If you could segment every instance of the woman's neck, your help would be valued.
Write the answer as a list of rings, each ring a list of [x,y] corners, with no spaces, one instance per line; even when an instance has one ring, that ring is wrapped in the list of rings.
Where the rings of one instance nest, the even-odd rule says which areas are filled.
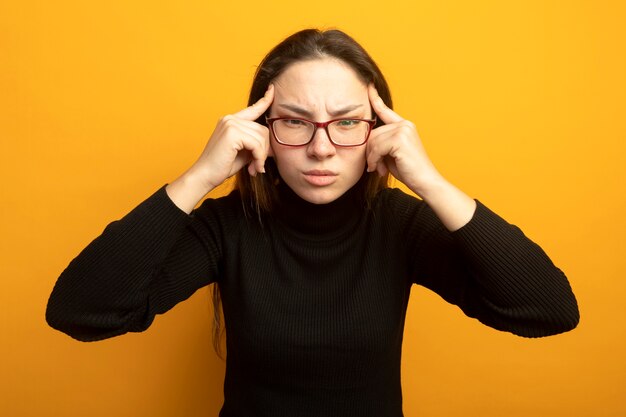
[[[281,180],[278,186],[278,199],[275,206],[274,215],[278,220],[299,233],[310,235],[333,235],[352,228],[359,220],[366,206],[365,201],[365,174],[355,185],[334,201],[326,204],[313,204],[301,198],[286,184]]]

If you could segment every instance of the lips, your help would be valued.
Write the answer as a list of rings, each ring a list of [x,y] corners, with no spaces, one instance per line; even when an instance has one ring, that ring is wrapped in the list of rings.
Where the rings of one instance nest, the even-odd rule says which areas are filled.
[[[311,170],[303,172],[304,178],[309,184],[316,186],[326,186],[331,184],[335,182],[337,178],[338,174],[332,171],[328,170]]]
[[[304,172],[305,175],[324,176],[334,176],[338,175],[334,172],[329,170],[311,170]]]

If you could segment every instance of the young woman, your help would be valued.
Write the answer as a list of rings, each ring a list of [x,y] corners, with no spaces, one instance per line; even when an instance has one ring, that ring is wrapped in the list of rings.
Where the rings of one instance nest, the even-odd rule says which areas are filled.
[[[221,119],[199,159],[180,177],[163,187],[120,220],[110,224],[62,273],[50,297],[46,316],[50,325],[79,340],[92,341],[147,329],[154,319],[207,284],[216,283],[227,330],[227,364],[222,417],[278,416],[402,416],[400,361],[404,321],[411,285],[425,285],[470,316],[491,327],[526,337],[540,337],[568,331],[576,326],[579,318],[576,300],[566,278],[541,249],[516,228],[448,182],[435,168],[423,149],[414,125],[393,111],[389,89],[379,69],[363,48],[341,31],[305,30],[292,35],[272,50],[257,69],[250,96],[249,107]],[[194,210],[207,193],[236,173],[238,186],[227,197],[206,200]],[[389,172],[422,199],[386,187]]]

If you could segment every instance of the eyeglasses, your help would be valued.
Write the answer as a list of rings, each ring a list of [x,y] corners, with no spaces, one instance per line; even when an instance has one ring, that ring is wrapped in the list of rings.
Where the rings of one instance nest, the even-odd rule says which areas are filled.
[[[304,146],[311,142],[319,128],[323,128],[330,140],[335,146],[344,147],[360,146],[366,143],[372,129],[376,123],[376,119],[341,118],[332,120],[325,122],[316,122],[301,118],[285,117],[280,117],[276,118],[266,118],[269,128],[277,142],[283,145],[290,146]]]

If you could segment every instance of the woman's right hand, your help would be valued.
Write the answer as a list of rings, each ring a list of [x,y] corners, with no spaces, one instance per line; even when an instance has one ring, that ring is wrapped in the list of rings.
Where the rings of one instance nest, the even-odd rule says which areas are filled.
[[[274,85],[270,85],[264,96],[254,104],[234,114],[225,116],[221,118],[198,160],[182,175],[166,187],[166,191],[174,203],[185,212],[189,213],[205,195],[247,165],[248,172],[253,176],[265,172],[264,166],[266,158],[271,155],[269,132],[267,127],[254,122],[265,113],[272,103],[274,95]]]

